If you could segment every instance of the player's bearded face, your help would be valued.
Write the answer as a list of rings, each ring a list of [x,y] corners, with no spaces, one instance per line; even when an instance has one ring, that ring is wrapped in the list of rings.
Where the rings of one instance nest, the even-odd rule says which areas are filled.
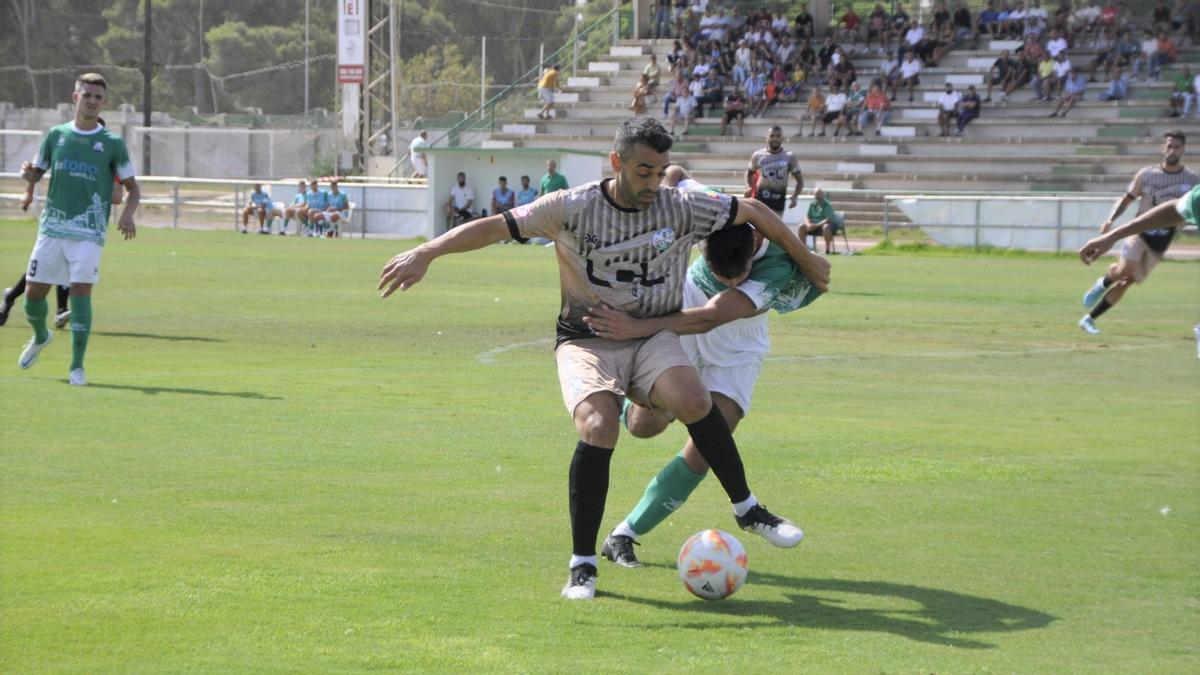
[[[644,209],[649,207],[654,203],[661,179],[669,163],[669,153],[660,153],[647,146],[635,145],[630,151],[628,157],[622,157],[613,152],[611,159],[616,175],[614,184],[621,201],[633,208]]]
[[[1164,162],[1169,166],[1177,165],[1181,161],[1184,148],[1183,144],[1176,139],[1169,139],[1164,148]]]
[[[769,148],[774,151],[780,148],[782,143],[782,135],[778,133],[773,132],[769,134],[767,139]]]

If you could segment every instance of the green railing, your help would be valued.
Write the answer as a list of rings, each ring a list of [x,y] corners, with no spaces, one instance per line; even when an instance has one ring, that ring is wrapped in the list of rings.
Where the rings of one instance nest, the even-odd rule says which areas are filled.
[[[589,61],[599,56],[606,55],[622,36],[632,36],[632,7],[628,2],[598,17],[576,32],[563,46],[548,54],[535,66],[430,142],[430,147],[455,147],[472,145],[478,139],[497,130],[498,122],[502,125],[505,120],[523,117],[523,110],[536,102],[536,86],[545,65],[553,63],[559,66],[560,77],[565,77],[587,67]],[[394,176],[411,168],[407,153],[398,160],[388,174]]]

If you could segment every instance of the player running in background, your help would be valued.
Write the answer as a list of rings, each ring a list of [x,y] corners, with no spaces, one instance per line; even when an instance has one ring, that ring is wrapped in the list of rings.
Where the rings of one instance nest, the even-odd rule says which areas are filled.
[[[609,305],[642,319],[680,311],[691,245],[720,228],[750,222],[769,239],[781,245],[819,290],[827,287],[829,262],[809,251],[772,211],[759,202],[659,186],[668,166],[672,138],[658,120],[640,116],[621,123],[609,161],[616,176],[548,195],[531,204],[469,223],[394,257],[384,268],[378,285],[384,297],[419,283],[436,257],[473,250],[510,238],[522,242],[535,235],[553,239],[560,270],[562,305],[558,319],[556,358],[563,397],[579,436],[567,476],[573,546],[569,578],[561,594],[568,599],[593,599],[597,572],[596,545],[608,491],[611,456],[619,433],[621,398],[667,410],[686,424],[695,445],[727,492],[739,526],[760,534],[777,546],[795,546],[803,535],[792,523],[769,512],[752,494],[735,440],[674,333],[662,332],[642,340],[611,340],[591,329],[582,319],[593,308]]]
[[[1114,263],[1083,297],[1083,306],[1091,309],[1079,322],[1080,328],[1091,335],[1100,334],[1094,322],[1119,301],[1133,283],[1142,283],[1161,260],[1179,230],[1175,227],[1145,231],[1125,242],[1118,261]],[[1182,159],[1185,147],[1186,136],[1180,129],[1164,133],[1163,159],[1160,164],[1143,168],[1134,177],[1125,195],[1116,203],[1110,216],[1100,228],[1101,233],[1107,233],[1129,204],[1140,197],[1139,215],[1144,214],[1159,204],[1178,198],[1200,182],[1200,175],[1184,166]]]
[[[328,204],[328,192],[319,188],[319,184],[316,179],[312,179],[309,184],[309,191],[305,193],[306,214],[304,218],[305,226],[305,235],[310,236],[320,236],[322,214]]]
[[[617,310],[599,309],[585,319],[594,329],[619,339],[639,339],[667,329],[681,335],[680,341],[732,432],[749,410],[754,387],[769,346],[767,311],[773,309],[782,314],[805,307],[821,295],[782,249],[745,225],[715,231],[702,245],[703,255],[691,264],[684,289],[684,308],[681,312],[648,319],[635,319]],[[650,481],[640,502],[608,536],[600,550],[603,556],[624,567],[640,567],[632,546],[683,504],[705,476],[709,467],[690,439],[679,453]],[[638,438],[654,437],[666,429],[672,420],[662,412],[627,402],[626,426]],[[679,167],[670,167],[663,184],[701,191],[710,189],[693,180]]]
[[[803,187],[803,176],[794,153],[782,149],[783,128],[777,125],[770,128],[767,138],[767,147],[753,152],[746,175],[747,196],[752,196],[768,206],[777,214],[782,215],[785,209],[789,176],[796,178],[796,185],[790,201],[790,207],[794,208]]]
[[[140,191],[124,140],[99,125],[98,118],[106,97],[106,81],[99,74],[87,73],[77,79],[72,97],[75,104],[74,122],[53,127],[47,134],[34,161],[22,163],[22,178],[28,182],[36,182],[53,167],[45,206],[40,217],[39,234],[31,255],[27,274],[26,317],[35,332],[19,357],[18,366],[29,369],[53,337],[46,325],[48,310],[45,298],[53,284],[69,283],[72,339],[72,358],[69,375],[70,384],[80,386],[87,384],[83,363],[92,322],[91,289],[98,280],[99,265],[107,230],[114,176],[120,179],[128,194],[117,225],[127,240],[137,235],[132,217],[140,202]]]
[[[243,210],[243,226],[241,232],[244,234],[248,233],[248,222],[251,215],[256,213],[259,223],[259,234],[270,234],[266,227],[267,217],[275,211],[274,204],[269,193],[265,192],[261,183],[255,183],[247,205]]]

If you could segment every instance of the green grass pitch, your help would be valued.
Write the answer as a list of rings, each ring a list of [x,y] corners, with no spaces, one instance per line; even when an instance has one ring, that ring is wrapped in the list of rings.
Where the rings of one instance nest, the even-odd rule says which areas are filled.
[[[577,605],[558,598],[570,553],[565,477],[575,435],[559,397],[550,346],[559,293],[552,250],[503,245],[438,261],[421,285],[383,302],[373,290],[380,267],[409,242],[308,240],[146,229],[134,242],[109,241],[97,293],[86,390],[66,385],[70,340],[65,333],[27,373],[14,363],[29,332],[19,309],[0,332],[0,670],[30,671],[746,672],[1090,672],[1183,673],[1200,671],[1200,424],[1200,365],[1191,328],[1200,318],[1200,264],[1168,262],[1102,321],[1098,339],[1078,331],[1079,297],[1099,273],[1065,257],[866,255],[833,258],[835,291],[803,311],[771,319],[774,350],[738,436],[754,491],[771,509],[798,520],[809,537],[797,550],[778,550],[743,532],[752,574],[736,597],[713,604],[690,597],[677,580],[673,559],[685,537],[707,526],[735,530],[729,508],[713,479],[637,550],[649,567],[625,571],[602,560],[597,601]],[[620,520],[685,435],[676,427],[654,440],[622,439],[615,454],[605,530]],[[0,283],[17,278],[35,236],[31,221],[0,222]]]

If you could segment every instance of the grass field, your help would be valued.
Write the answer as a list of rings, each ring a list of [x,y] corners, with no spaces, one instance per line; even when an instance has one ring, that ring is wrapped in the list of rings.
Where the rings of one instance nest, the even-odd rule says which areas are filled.
[[[1098,273],[1064,257],[869,255],[834,258],[834,292],[804,311],[771,319],[774,349],[739,437],[754,492],[773,510],[797,519],[809,537],[797,550],[778,550],[744,534],[752,575],[739,595],[715,604],[690,597],[677,580],[673,559],[685,537],[705,527],[735,528],[719,486],[711,479],[637,551],[649,567],[625,571],[602,561],[598,600],[577,605],[558,598],[570,551],[565,482],[575,435],[558,394],[550,345],[558,297],[553,253],[544,248],[506,246],[439,261],[416,289],[382,302],[373,291],[379,268],[404,243],[145,230],[135,242],[109,241],[97,294],[86,390],[66,385],[69,339],[63,334],[30,372],[14,364],[29,331],[19,310],[0,332],[0,395],[5,411],[0,447],[0,671],[121,671],[822,672],[1081,672],[1192,673],[1200,671],[1200,366],[1191,327],[1200,317],[1200,263],[1167,263],[1102,321],[1099,339],[1078,331],[1079,297]],[[615,457],[605,530],[620,520],[684,437],[677,427],[654,440],[622,439]],[[34,237],[31,222],[0,222],[0,282],[17,278]]]

